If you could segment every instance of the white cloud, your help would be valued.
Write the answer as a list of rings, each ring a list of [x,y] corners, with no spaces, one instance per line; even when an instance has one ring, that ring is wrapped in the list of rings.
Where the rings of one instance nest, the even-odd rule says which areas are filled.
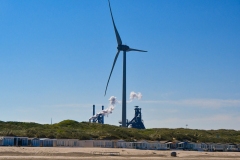
[[[186,99],[184,100],[168,100],[150,101],[142,101],[142,103],[151,103],[165,105],[185,106],[198,107],[216,108],[223,107],[240,107],[240,100],[228,99],[229,100],[219,99]]]
[[[177,92],[171,91],[170,92],[162,93],[160,93],[160,97],[162,97],[164,99],[169,98],[175,94]]]

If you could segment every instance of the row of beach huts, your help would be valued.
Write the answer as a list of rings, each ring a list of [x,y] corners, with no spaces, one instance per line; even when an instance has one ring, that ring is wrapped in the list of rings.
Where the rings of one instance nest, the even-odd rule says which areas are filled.
[[[184,150],[207,151],[229,151],[234,152],[232,151],[239,152],[240,150],[240,144],[234,144],[228,143],[230,144],[210,143],[196,143],[187,141],[183,142],[177,141],[173,142],[165,141],[143,141],[131,142],[127,142],[123,140],[89,140],[67,139],[59,139],[39,138],[17,137],[3,136],[1,137],[0,138],[0,146],[13,146],[46,147],[90,147],[113,148],[129,148],[133,149],[156,150]]]

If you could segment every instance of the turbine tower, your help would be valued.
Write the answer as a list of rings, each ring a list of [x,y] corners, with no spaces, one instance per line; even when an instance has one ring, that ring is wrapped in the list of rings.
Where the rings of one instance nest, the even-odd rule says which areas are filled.
[[[112,68],[108,79],[105,91],[105,96],[112,73],[113,70],[116,62],[119,55],[120,51],[123,51],[123,75],[122,92],[122,127],[126,127],[126,52],[133,51],[143,52],[147,52],[147,51],[136,49],[130,48],[129,46],[125,45],[122,44],[122,41],[119,34],[114,21],[110,4],[110,1],[108,0],[110,12],[111,13],[111,17],[115,33],[117,41],[118,46],[117,47],[117,52],[113,62]]]

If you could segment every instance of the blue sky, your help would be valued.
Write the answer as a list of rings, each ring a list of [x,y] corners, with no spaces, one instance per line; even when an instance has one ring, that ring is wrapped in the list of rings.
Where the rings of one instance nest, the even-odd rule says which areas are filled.
[[[141,92],[143,96],[141,100],[135,100],[127,105],[127,119],[133,118],[135,105],[142,107],[143,120],[147,128],[177,128],[184,127],[187,123],[189,128],[206,129],[231,129],[240,130],[240,62],[240,0],[234,0],[205,0],[187,1],[133,0],[129,1],[125,0],[120,1],[112,0],[111,2],[114,19],[123,42],[133,48],[147,50],[147,53],[133,52],[127,53],[127,94],[132,91]],[[50,123],[52,118],[54,123],[67,119],[87,122],[92,113],[92,105],[95,104],[97,111],[101,111],[101,105],[108,106],[110,96],[115,96],[121,102],[122,88],[122,54],[120,54],[111,78],[106,96],[104,98],[104,92],[107,81],[117,49],[117,45],[112,24],[107,0],[88,0],[74,1],[52,0],[34,1],[0,0],[0,104],[1,114],[0,121],[28,121],[40,123]],[[112,114],[105,118],[105,123],[116,125],[121,118],[121,104],[117,104]]]

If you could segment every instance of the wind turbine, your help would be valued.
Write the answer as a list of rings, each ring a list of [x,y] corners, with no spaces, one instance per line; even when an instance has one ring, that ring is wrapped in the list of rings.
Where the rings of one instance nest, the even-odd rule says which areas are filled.
[[[118,46],[117,47],[117,52],[113,62],[112,68],[108,79],[105,91],[105,96],[112,73],[113,70],[116,62],[119,55],[120,51],[123,51],[123,75],[122,92],[122,127],[127,127],[126,124],[126,52],[133,51],[143,52],[147,52],[147,51],[136,49],[130,48],[129,46],[125,45],[122,44],[122,41],[119,34],[114,21],[110,4],[110,1],[108,0],[109,6],[110,11],[113,25],[117,41]]]

